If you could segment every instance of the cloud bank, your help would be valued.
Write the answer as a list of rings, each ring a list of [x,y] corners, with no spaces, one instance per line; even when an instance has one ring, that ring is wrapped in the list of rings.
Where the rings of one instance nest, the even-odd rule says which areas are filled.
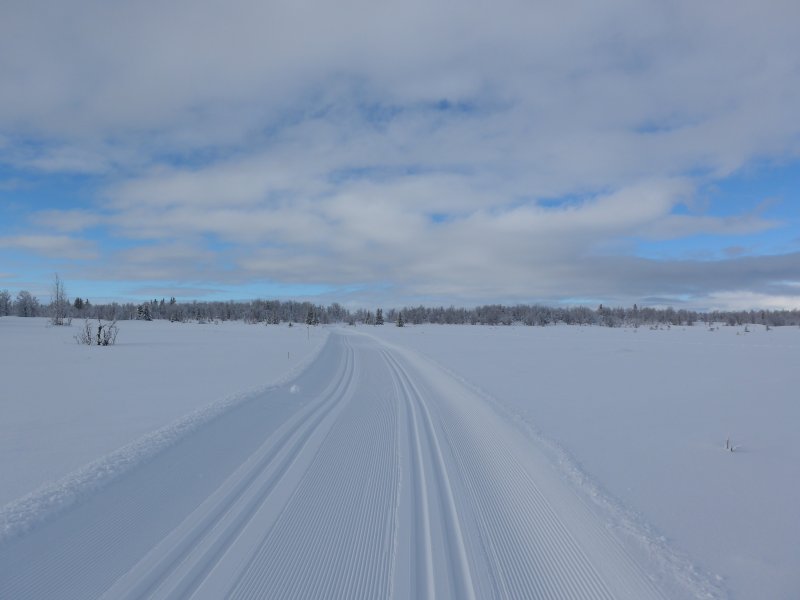
[[[321,286],[352,298],[401,302],[580,301],[632,302],[659,296],[701,306],[755,300],[800,305],[800,242],[766,250],[762,241],[769,233],[798,227],[797,197],[783,197],[780,218],[760,207],[760,195],[727,207],[724,193],[707,202],[708,186],[759,165],[793,164],[800,150],[800,45],[796,33],[800,7],[796,2],[586,2],[411,2],[401,4],[293,2],[8,2],[0,26],[0,87],[11,92],[0,98],[0,161],[4,180],[48,181],[66,174],[89,184],[92,193],[72,194],[69,201],[22,200],[24,218],[0,238],[0,252],[29,252],[68,260],[71,277],[210,289],[266,284]],[[705,261],[681,254],[681,241],[701,235],[719,240]],[[647,257],[639,250],[647,242],[670,243],[675,251],[670,258]]]

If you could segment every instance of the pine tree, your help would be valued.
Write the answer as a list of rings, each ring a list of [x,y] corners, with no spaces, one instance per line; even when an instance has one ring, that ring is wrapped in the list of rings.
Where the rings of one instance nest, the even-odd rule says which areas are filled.
[[[145,303],[138,306],[137,309],[137,317],[139,320],[152,321],[152,316],[149,303]]]
[[[397,325],[397,327],[402,327],[404,326],[404,322],[403,317],[401,312],[398,312]]]
[[[375,325],[383,325],[384,323],[383,315],[381,307],[376,310]]]

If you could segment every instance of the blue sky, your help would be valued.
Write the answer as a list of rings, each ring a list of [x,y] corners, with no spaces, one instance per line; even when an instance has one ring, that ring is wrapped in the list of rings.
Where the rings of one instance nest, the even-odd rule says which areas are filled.
[[[800,307],[800,65],[800,45],[795,30],[800,8],[793,2],[629,2],[472,2],[453,7],[442,2],[222,3],[200,2],[8,2],[0,26],[0,269],[0,289],[32,291],[45,301],[54,271],[66,281],[69,294],[101,301],[175,296],[184,299],[308,298],[354,306],[502,302],[570,303],[581,297],[612,304],[661,303],[701,308]]]

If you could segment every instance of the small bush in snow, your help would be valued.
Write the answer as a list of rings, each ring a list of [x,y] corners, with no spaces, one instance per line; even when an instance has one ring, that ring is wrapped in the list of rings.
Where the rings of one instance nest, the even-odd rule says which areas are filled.
[[[79,344],[90,345],[107,346],[115,344],[118,331],[116,320],[106,323],[98,318],[96,328],[87,318],[78,334],[74,336],[76,340]]]

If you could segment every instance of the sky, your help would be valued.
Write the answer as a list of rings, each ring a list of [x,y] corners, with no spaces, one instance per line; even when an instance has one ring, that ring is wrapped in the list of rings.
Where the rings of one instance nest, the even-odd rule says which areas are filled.
[[[0,289],[29,290],[47,302],[54,272],[65,281],[68,294],[96,301],[131,301],[174,296],[181,300],[296,298],[355,306],[508,303],[647,305],[709,309],[800,308],[800,4],[794,0],[685,0],[365,1],[83,1],[4,0],[0,31]]]

